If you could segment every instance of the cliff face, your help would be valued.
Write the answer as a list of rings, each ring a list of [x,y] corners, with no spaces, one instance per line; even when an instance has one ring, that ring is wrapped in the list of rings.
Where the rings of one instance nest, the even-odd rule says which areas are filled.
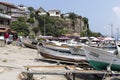
[[[88,27],[88,22],[87,18],[78,17],[74,19],[67,18],[61,17],[57,17],[43,16],[37,16],[35,22],[34,21],[34,25],[37,19],[38,23],[37,22],[36,27],[38,24],[39,30],[40,28],[40,32],[43,36],[44,32],[46,32],[46,35],[53,35],[56,34],[54,35],[60,34],[61,35],[70,34],[74,36],[73,34],[77,34],[77,36],[80,36],[80,33],[86,31]]]
[[[78,18],[74,20],[72,20],[67,18],[65,19],[59,19],[58,21],[58,18],[55,22],[55,25],[56,23],[57,27],[60,27],[65,28],[63,29],[67,31],[66,35],[67,34],[72,34],[76,33],[80,35],[80,34],[82,31],[86,31],[87,29],[87,24],[85,24],[82,18]]]

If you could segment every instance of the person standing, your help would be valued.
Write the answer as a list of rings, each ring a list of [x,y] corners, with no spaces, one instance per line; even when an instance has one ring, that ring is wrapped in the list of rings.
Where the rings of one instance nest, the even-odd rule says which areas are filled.
[[[7,31],[4,35],[5,40],[5,44],[8,44],[9,38],[9,33]]]
[[[17,45],[18,36],[15,32],[15,34],[13,34],[13,45]]]

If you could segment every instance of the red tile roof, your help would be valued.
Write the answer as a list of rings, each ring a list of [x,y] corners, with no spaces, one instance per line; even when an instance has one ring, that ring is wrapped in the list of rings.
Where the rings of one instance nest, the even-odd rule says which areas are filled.
[[[5,2],[0,2],[0,4],[2,4],[6,6],[8,6],[12,8],[18,8],[13,4]]]

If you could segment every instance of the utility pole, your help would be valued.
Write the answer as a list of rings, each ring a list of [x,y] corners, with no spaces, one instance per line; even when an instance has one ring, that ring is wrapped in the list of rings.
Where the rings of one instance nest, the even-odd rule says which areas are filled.
[[[46,36],[46,32],[45,23],[45,15],[44,17],[44,36]]]

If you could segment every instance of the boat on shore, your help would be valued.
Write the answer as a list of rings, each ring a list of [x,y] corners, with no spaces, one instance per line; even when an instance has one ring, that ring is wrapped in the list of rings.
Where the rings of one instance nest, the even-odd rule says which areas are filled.
[[[118,54],[117,55],[117,51],[116,51],[113,53],[110,52],[102,49],[88,46],[84,46],[83,48],[84,48],[87,59],[89,63],[94,69],[99,70],[105,70],[110,69],[115,71],[119,71],[120,69],[120,58]]]
[[[38,52],[41,56],[48,59],[52,59],[64,61],[75,62],[80,63],[78,62],[85,61],[86,63],[86,57],[84,56],[79,56],[81,55],[77,56],[79,55],[74,55],[67,53],[65,53],[57,51],[52,50],[44,47],[38,46],[37,45]]]
[[[22,44],[26,47],[33,49],[37,49],[37,41],[32,40],[25,38],[22,40]]]
[[[81,47],[73,46],[69,46],[69,47],[71,54],[78,55],[80,55],[85,56],[84,51]]]
[[[52,50],[59,51],[59,52],[66,52],[66,53],[70,53],[69,47],[66,45],[66,43],[57,42],[57,43],[53,42],[51,43],[51,42],[50,43],[45,43],[45,44],[43,44],[44,47]],[[58,44],[59,43],[59,44]]]
[[[72,53],[70,54],[78,55],[85,56],[85,54],[83,48],[83,47],[85,44],[80,43],[82,44],[77,43],[79,44],[71,44],[73,45],[68,44],[70,52]]]

